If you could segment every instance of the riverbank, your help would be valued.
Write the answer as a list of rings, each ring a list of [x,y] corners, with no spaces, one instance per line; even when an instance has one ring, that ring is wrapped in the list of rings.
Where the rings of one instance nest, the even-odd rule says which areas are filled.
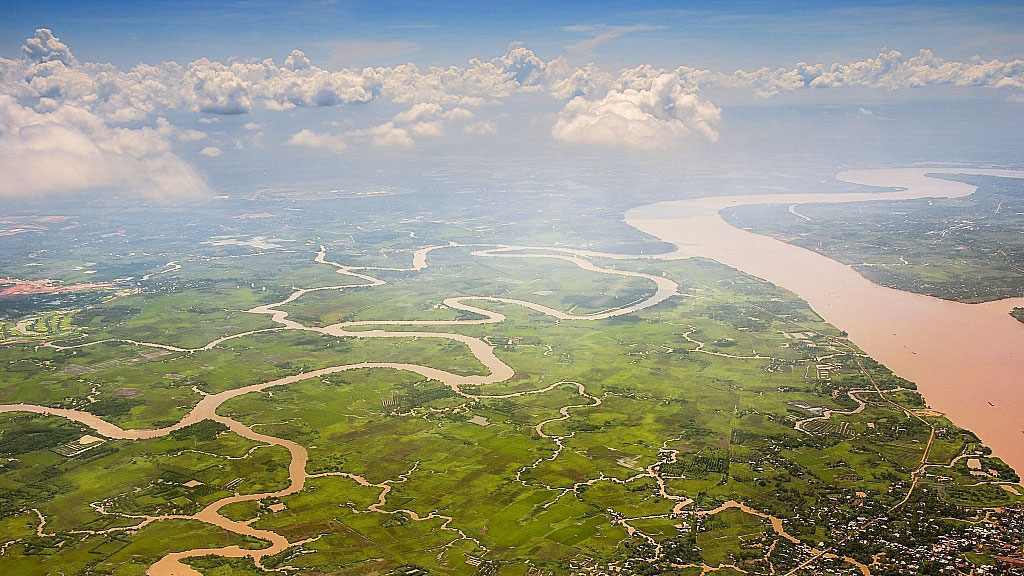
[[[728,207],[757,204],[839,203],[967,196],[976,190],[969,184],[927,177],[928,173],[963,173],[1024,178],[1024,171],[934,168],[847,171],[836,177],[850,183],[901,188],[892,192],[873,193],[740,195],[665,202],[633,209],[626,216],[627,223],[677,247],[677,251],[660,257],[666,259],[693,257],[710,258],[794,292],[828,322],[847,332],[854,344],[901,376],[915,383],[930,405],[963,427],[973,431],[1016,471],[1024,471],[1024,388],[1019,385],[1024,373],[1024,326],[1008,314],[1013,307],[1024,306],[1024,297],[977,304],[964,304],[883,287],[866,279],[852,268],[812,251],[731,226],[718,213]]]

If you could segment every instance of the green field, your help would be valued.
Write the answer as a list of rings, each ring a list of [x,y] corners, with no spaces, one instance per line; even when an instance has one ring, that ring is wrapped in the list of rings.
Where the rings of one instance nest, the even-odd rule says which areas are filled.
[[[445,298],[478,296],[528,301],[580,316],[629,306],[655,293],[648,279],[586,271],[543,250],[520,252],[533,258],[499,258],[472,254],[480,247],[447,247],[432,252],[426,270],[360,270],[387,283],[375,287],[344,288],[367,281],[312,260],[321,244],[332,263],[407,268],[414,248],[451,241],[485,242],[493,232],[434,222],[403,222],[415,235],[391,233],[389,223],[383,217],[354,234],[327,225],[317,236],[289,228],[279,250],[175,244],[148,262],[129,260],[133,272],[159,271],[134,289],[62,313],[50,299],[37,301],[32,338],[12,339],[0,348],[0,401],[83,410],[128,430],[172,426],[207,396],[340,365],[360,366],[230,398],[217,406],[217,417],[147,440],[113,439],[66,419],[15,411],[0,414],[0,566],[14,574],[141,574],[168,553],[236,545],[240,559],[207,554],[184,561],[206,575],[259,574],[274,568],[301,574],[610,574],[787,573],[857,574],[856,561],[890,574],[909,533],[924,551],[941,542],[961,542],[945,556],[961,566],[990,563],[1021,534],[1014,528],[1023,521],[1016,475],[969,432],[928,411],[914,387],[869,358],[792,294],[712,261],[590,258],[598,266],[665,277],[678,283],[679,292],[654,306],[601,320],[560,320],[509,302],[469,301],[506,318],[499,323],[465,324],[481,316],[447,307]],[[364,366],[384,362],[444,369],[452,378],[483,377],[490,372],[470,348],[444,334],[481,339],[515,374],[509,379],[457,386],[405,369]],[[203,522],[203,509],[237,496],[244,500],[217,509],[223,517],[288,541],[280,552],[252,561],[269,541]],[[594,233],[596,228],[525,232],[515,243],[535,246]],[[330,335],[321,327],[348,322],[408,321],[397,325],[361,325],[351,330],[392,332],[387,339]],[[287,494],[292,442],[308,455],[305,486]],[[610,225],[602,241],[609,246],[651,246],[649,239]],[[292,324],[247,310],[283,300],[297,288],[319,288],[278,307]],[[255,332],[208,346],[220,337]]]
[[[723,210],[723,215],[730,223],[816,251],[853,267],[866,277],[882,285],[957,301],[974,303],[1024,295],[1024,225],[1020,216],[1024,211],[1024,185],[1020,179],[979,176],[942,174],[935,177],[965,182],[977,186],[976,192],[966,198],[802,205],[795,216],[786,205],[747,206]]]
[[[991,483],[1017,481],[1012,469],[982,454],[983,467],[997,470],[988,483],[978,483],[961,454],[981,454],[976,438],[944,419],[908,417],[906,410],[924,406],[911,385],[861,356],[857,348],[792,295],[704,259],[657,262],[596,259],[603,266],[667,276],[680,284],[680,295],[635,314],[598,321],[558,321],[511,303],[480,304],[508,318],[496,324],[444,326],[442,331],[483,338],[517,374],[508,380],[472,388],[472,398],[462,398],[444,383],[396,369],[360,369],[310,379],[229,400],[217,411],[270,437],[296,442],[308,450],[308,481],[301,493],[228,505],[222,515],[299,543],[261,563],[312,574],[390,574],[412,565],[436,574],[598,573],[615,566],[637,574],[655,566],[734,567],[757,574],[794,566],[809,551],[778,537],[764,518],[732,508],[704,518],[696,514],[733,499],[780,520],[790,537],[866,561],[877,549],[849,546],[850,528],[882,514],[895,523],[921,508],[902,505],[912,475],[921,475],[911,495],[945,514],[969,521],[990,507],[1010,505],[1021,499]],[[280,299],[293,282],[263,278],[270,290],[253,289],[254,256],[244,270],[196,268],[197,281],[164,295],[120,297],[75,315],[83,333],[55,340],[62,345],[112,340],[64,350],[20,344],[3,347],[0,395],[11,401],[84,409],[127,428],[171,425],[207,394],[330,366],[368,362],[412,362],[464,375],[487,373],[462,343],[433,338],[344,338],[292,330],[259,332],[197,352],[175,352],[124,341],[131,340],[195,347],[226,334],[277,327],[268,317],[242,312],[252,306]],[[185,520],[164,520],[126,531],[145,517],[188,517],[223,496],[280,490],[288,485],[288,451],[243,439],[210,420],[149,441],[108,440],[79,453],[79,440],[91,430],[58,418],[14,413],[0,415],[5,552],[0,566],[25,574],[46,574],[58,567],[76,573],[138,574],[168,551],[235,543],[258,548],[263,542]],[[439,304],[446,296],[481,295],[525,299],[582,315],[628,304],[653,293],[648,281],[583,272],[570,263],[537,258],[492,259],[452,247],[431,255],[431,267],[421,272],[380,272],[384,287],[314,291],[282,307],[292,319],[314,327],[347,321],[473,319]],[[284,267],[312,287],[352,283],[304,256]],[[257,574],[253,561],[207,557],[188,562],[208,574]],[[850,411],[855,405],[845,390],[878,389],[858,396],[865,409],[796,427],[797,422],[825,410]],[[677,514],[672,510],[682,499],[693,499]],[[414,324],[389,330],[424,330]],[[279,255],[267,256],[269,271]]]

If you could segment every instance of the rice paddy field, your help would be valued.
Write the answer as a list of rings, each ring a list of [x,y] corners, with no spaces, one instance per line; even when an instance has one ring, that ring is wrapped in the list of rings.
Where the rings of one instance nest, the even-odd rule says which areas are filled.
[[[201,575],[253,575],[278,570],[301,574],[698,574],[702,572],[768,574],[895,574],[899,546],[959,544],[954,556],[975,566],[996,563],[993,538],[1012,538],[1021,516],[1019,478],[973,435],[928,407],[916,388],[867,356],[793,294],[710,260],[655,260],[595,252],[573,256],[607,272],[583,269],[548,232],[519,236],[509,259],[482,253],[488,239],[442,223],[404,223],[401,235],[379,220],[373,232],[312,234],[292,226],[278,249],[206,245],[176,246],[136,267],[119,292],[68,307],[48,299],[9,306],[0,358],[0,483],[0,568],[16,574],[160,574],[168,558]],[[126,432],[107,434],[51,410],[86,412]],[[606,245],[658,248],[649,238],[613,228]],[[435,245],[422,269],[411,269],[414,250]],[[675,289],[661,298],[652,277],[671,282]],[[217,400],[205,417],[188,421],[195,408]],[[446,305],[452,297],[483,311]],[[578,229],[557,238],[597,232]],[[492,377],[504,365],[511,376]]]

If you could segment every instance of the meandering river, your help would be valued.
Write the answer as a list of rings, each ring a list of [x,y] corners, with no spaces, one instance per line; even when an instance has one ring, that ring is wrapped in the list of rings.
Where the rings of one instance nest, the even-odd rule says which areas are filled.
[[[916,383],[930,406],[948,415],[956,424],[976,432],[1003,460],[1024,473],[1024,324],[1008,315],[1013,306],[1024,306],[1024,298],[1014,298],[979,304],[964,304],[890,288],[873,283],[848,266],[813,251],[731,226],[719,215],[723,208],[756,204],[840,203],[965,196],[974,192],[975,186],[926,176],[931,173],[960,173],[1024,178],[1024,171],[955,168],[912,168],[850,171],[837,175],[838,180],[859,184],[902,188],[896,192],[824,194],[780,194],[713,197],[660,203],[631,210],[625,218],[630,225],[677,246],[677,251],[662,258],[707,257],[764,279],[800,295],[825,320],[849,333],[850,339],[873,358],[885,364],[898,375]]]
[[[326,250],[322,245],[313,262],[334,266],[340,274],[363,282],[294,290],[285,300],[249,309],[248,313],[269,315],[281,328],[255,330],[218,338],[199,348],[187,349],[164,344],[129,340],[105,340],[64,347],[47,342],[50,347],[61,350],[114,342],[184,352],[212,349],[225,341],[274,330],[301,330],[339,337],[378,338],[441,338],[463,343],[489,372],[483,375],[459,375],[429,366],[390,362],[368,362],[333,366],[203,396],[194,408],[173,425],[155,429],[124,429],[86,411],[27,404],[0,404],[0,412],[26,412],[59,417],[86,425],[105,437],[117,439],[138,440],[158,438],[205,420],[220,422],[238,435],[258,443],[284,447],[290,454],[289,485],[274,492],[235,495],[219,499],[192,515],[130,516],[140,522],[134,525],[115,528],[108,531],[133,531],[162,520],[197,520],[237,534],[263,540],[271,545],[257,549],[247,549],[234,545],[217,548],[198,548],[168,553],[147,569],[147,576],[202,576],[199,572],[187,564],[186,560],[207,556],[250,559],[261,569],[263,559],[304,543],[290,542],[281,534],[224,516],[221,511],[231,504],[286,497],[302,491],[309,476],[306,470],[308,450],[296,442],[263,434],[232,418],[218,414],[217,410],[227,401],[240,396],[349,370],[368,369],[388,369],[408,371],[445,383],[456,393],[468,399],[509,398],[549,391],[565,383],[560,381],[544,389],[493,395],[465,392],[463,388],[507,381],[515,375],[514,370],[496,355],[492,346],[482,339],[458,333],[414,331],[390,331],[379,329],[349,331],[348,327],[381,326],[458,326],[500,323],[506,319],[504,314],[468,304],[467,300],[517,305],[562,320],[600,320],[628,314],[656,305],[677,294],[679,286],[672,280],[659,276],[598,266],[571,250],[554,249],[564,254],[531,253],[537,248],[508,246],[492,246],[472,252],[472,256],[510,258],[541,258],[562,260],[592,272],[647,279],[656,286],[655,292],[642,300],[620,307],[590,314],[568,314],[543,305],[521,300],[483,296],[452,297],[444,300],[445,306],[479,315],[479,319],[433,320],[382,320],[345,322],[323,327],[310,327],[288,318],[288,313],[279,308],[310,292],[381,286],[385,281],[365,273],[369,271],[419,271],[426,267],[428,253],[443,246],[429,246],[414,252],[412,268],[351,267],[326,260]],[[434,512],[424,515],[407,509],[383,510],[393,479],[375,484],[360,475],[349,472],[332,472],[314,476],[343,476],[363,486],[376,486],[382,489],[377,503],[366,510],[384,514],[402,513],[414,521],[442,519],[441,529],[455,532],[463,539],[477,540],[448,525],[455,519]],[[567,418],[569,409],[600,404],[600,400],[586,393],[582,384],[574,383],[580,393],[597,404],[569,405],[559,410]],[[40,511],[34,510],[41,520],[37,532],[41,535],[46,520]],[[538,434],[549,439],[540,429],[550,420],[537,425]],[[86,529],[83,534],[96,534]]]

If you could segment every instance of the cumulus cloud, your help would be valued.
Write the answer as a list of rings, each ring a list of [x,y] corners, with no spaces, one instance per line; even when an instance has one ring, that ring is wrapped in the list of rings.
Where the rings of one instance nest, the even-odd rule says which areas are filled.
[[[412,147],[418,141],[452,132],[481,136],[495,134],[495,124],[482,115],[513,95],[526,93],[547,94],[565,102],[551,129],[552,136],[562,142],[642,148],[669,146],[689,139],[716,141],[721,111],[708,98],[711,88],[739,89],[765,98],[791,91],[855,86],[888,90],[943,85],[985,87],[1007,91],[1007,99],[1019,101],[1024,90],[1024,60],[946,60],[925,49],[910,56],[889,49],[863,60],[722,72],[681,66],[669,71],[642,65],[611,73],[594,65],[574,66],[566,58],[544,59],[525,46],[513,42],[503,55],[488,59],[476,58],[460,66],[419,67],[413,64],[329,70],[316,65],[298,48],[277,63],[271,59],[215,61],[203,58],[187,63],[141,64],[128,69],[77,60],[69,47],[48,29],[39,29],[25,42],[17,59],[0,58],[0,90],[8,104],[37,115],[50,129],[66,121],[68,133],[90,138],[110,164],[142,162],[130,154],[114,155],[109,145],[120,126],[132,127],[128,134],[162,143],[163,151],[143,155],[151,161],[158,156],[170,166],[185,165],[169,148],[172,144],[204,140],[205,132],[171,126],[163,117],[184,109],[207,115],[198,121],[213,124],[219,115],[245,114],[258,109],[280,111],[301,108],[366,105],[382,100],[405,108],[388,121],[331,135],[304,130],[291,135],[286,144],[338,152],[359,144],[383,147]],[[565,30],[589,36],[579,48],[586,50],[629,33],[655,29],[651,27],[575,26]],[[101,128],[87,130],[70,120],[78,114],[88,114]],[[251,122],[241,125],[255,143],[261,127]],[[24,155],[27,151],[6,131],[3,140]]]
[[[489,60],[474,59],[464,66],[420,68],[411,64],[375,68],[328,70],[315,66],[301,50],[293,50],[279,66],[271,60],[220,62],[202,58],[184,65],[169,61],[156,65],[139,65],[125,71],[108,64],[77,63],[67,46],[49,31],[41,29],[23,46],[24,60],[0,60],[0,93],[12,95],[38,109],[64,104],[85,108],[114,123],[138,123],[169,110],[185,109],[211,115],[246,114],[258,107],[279,111],[303,107],[322,107],[369,103],[381,98],[403,105],[436,104],[455,115],[470,115],[469,109],[496,102],[518,92],[538,92],[572,75],[574,70],[562,61],[553,66],[525,47],[514,43],[503,55]],[[564,94],[593,94],[585,78],[596,73],[591,67],[560,89]],[[436,127],[419,126],[421,134],[436,132]]]
[[[705,73],[710,84],[753,89],[758,95],[768,97],[784,92],[807,88],[826,88],[863,87],[892,90],[944,85],[1020,90],[1024,89],[1024,60],[1018,59],[1008,61],[975,59],[968,61],[955,61],[943,59],[930,50],[921,50],[910,58],[895,50],[884,50],[876,57],[844,63],[820,64],[799,63],[794,68],[763,68],[751,71],[737,71],[730,75]]]
[[[294,71],[303,70],[311,68],[312,64],[309,58],[300,49],[294,49],[286,58],[284,62],[284,68]]]
[[[252,108],[252,101],[250,93],[250,83],[240,76],[235,66],[230,66],[217,62],[212,62],[204,58],[192,63],[189,67],[185,77],[186,84],[190,91],[188,95],[194,111],[214,114],[231,115],[248,113]]]
[[[416,104],[394,116],[391,121],[366,129],[349,130],[348,135],[356,139],[366,140],[375,147],[386,147],[409,148],[414,146],[417,139],[440,137],[444,132],[444,125],[452,123],[463,123],[475,117],[475,113],[470,110],[460,107],[448,108],[435,102],[424,102]]]
[[[48,100],[85,107],[115,122],[137,122],[165,109],[186,108],[209,114],[243,114],[260,105],[272,110],[368,103],[382,97],[399,104],[435,103],[448,107],[473,108],[518,93],[546,90],[560,99],[596,98],[610,89],[615,77],[593,65],[574,67],[561,57],[547,62],[525,46],[513,43],[503,55],[490,59],[471,59],[467,65],[421,68],[409,63],[396,66],[329,71],[315,66],[301,50],[293,50],[279,66],[271,60],[217,62],[202,58],[186,65],[169,62],[120,70],[110,65],[77,62],[69,47],[49,30],[40,29],[22,45],[23,60],[0,60],[0,88],[22,101],[32,99],[46,107]],[[801,64],[788,68],[764,68],[723,72],[680,67],[674,73],[702,85],[746,89],[765,97],[799,89],[856,86],[891,89],[941,85],[992,87],[1018,92],[1024,90],[1024,60],[946,60],[925,49],[910,57],[892,49],[859,61],[825,64]],[[629,33],[658,29],[648,25],[626,26],[576,25],[565,30],[592,35],[590,41],[603,42]]]
[[[488,60],[472,59],[466,67],[433,67],[423,70],[412,64],[408,64],[385,68],[374,68],[369,71],[379,82],[381,95],[397,103],[408,104],[431,102],[449,106],[476,107],[489,102],[496,102],[518,92],[536,92],[542,90],[548,80],[548,64],[531,50],[514,43],[503,56]]]
[[[394,122],[388,122],[366,130],[353,131],[353,134],[359,136],[368,136],[373,146],[382,147],[410,148],[414,146],[415,142],[409,130],[402,127],[396,126]]]
[[[501,57],[492,61],[504,74],[509,75],[514,82],[521,86],[532,86],[538,84],[543,78],[546,63],[531,50],[523,46],[515,44]]]
[[[464,132],[467,134],[477,136],[487,136],[496,134],[497,131],[494,123],[490,121],[480,121],[467,124],[464,128]]]
[[[460,121],[467,120],[474,117],[474,113],[468,109],[456,106],[456,107],[448,109],[436,103],[419,103],[414,105],[408,109],[395,115],[394,122],[401,124],[410,124],[427,121]]]
[[[396,122],[407,123],[415,122],[425,118],[436,116],[441,113],[442,109],[440,105],[436,103],[418,103],[406,110],[397,114],[394,119]]]
[[[341,153],[348,147],[345,141],[341,136],[319,133],[308,129],[304,129],[290,136],[286,143],[290,146],[300,147],[312,149],[321,149],[336,153]]]
[[[286,110],[298,107],[323,107],[357,103],[366,103],[375,99],[379,90],[379,81],[371,72],[346,70],[331,72],[313,67],[295,69],[271,69],[264,79],[255,86],[253,92],[265,99],[267,109],[276,110]]]
[[[70,66],[75,63],[75,59],[67,45],[54,36],[51,30],[43,28],[36,30],[33,36],[25,40],[22,49],[23,54],[32,62],[43,63],[54,61],[60,62],[66,66]]]
[[[647,67],[626,70],[612,89],[599,99],[574,98],[560,111],[551,134],[558,140],[571,143],[642,149],[664,148],[695,136],[712,142],[718,139],[719,108],[699,95],[698,88],[677,73],[667,72]]]
[[[200,152],[201,155],[211,158],[215,158],[221,156],[223,152],[220,148],[213,146],[208,146],[201,149]]]
[[[421,122],[414,124],[409,128],[416,136],[425,137],[440,137],[443,133],[443,128],[440,122],[434,121],[430,122]]]
[[[208,135],[204,132],[193,129],[182,129],[175,126],[165,118],[159,117],[156,121],[156,129],[159,134],[166,137],[175,139],[182,142],[195,142],[205,139]]]
[[[167,140],[157,129],[147,128],[131,129],[111,127],[99,117],[84,109],[67,105],[59,105],[51,111],[42,113],[20,105],[10,96],[0,94],[0,174],[0,198],[36,198],[48,195],[112,189],[133,193],[152,199],[168,199],[200,196],[208,192],[206,182],[199,173],[173,153]]]
[[[613,80],[612,76],[601,70],[597,66],[590,64],[576,68],[571,67],[564,59],[560,58],[551,62],[546,70],[549,81],[549,92],[558,99],[568,100],[578,96],[589,97],[599,93],[608,88]]]

